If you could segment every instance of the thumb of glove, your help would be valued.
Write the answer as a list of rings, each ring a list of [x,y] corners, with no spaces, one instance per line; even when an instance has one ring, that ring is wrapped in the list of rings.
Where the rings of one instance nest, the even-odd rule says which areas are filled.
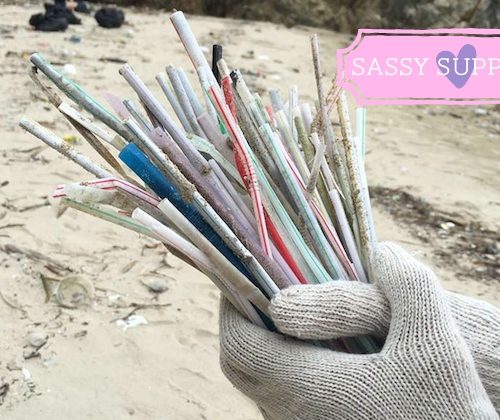
[[[386,298],[376,286],[364,283],[351,281],[336,281],[317,285],[303,285],[293,286],[281,291],[272,301],[270,307],[271,316],[276,326],[282,333],[304,339],[329,339],[367,335],[385,337],[390,321],[390,309]]]

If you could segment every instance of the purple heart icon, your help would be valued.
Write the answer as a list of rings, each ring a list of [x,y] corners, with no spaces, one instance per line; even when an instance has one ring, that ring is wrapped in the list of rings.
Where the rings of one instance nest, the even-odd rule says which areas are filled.
[[[460,50],[457,57],[450,51],[440,51],[436,57],[436,61],[439,69],[453,84],[457,88],[462,88],[468,81],[474,69],[475,63],[473,59],[477,56],[476,50],[474,46],[466,43]]]

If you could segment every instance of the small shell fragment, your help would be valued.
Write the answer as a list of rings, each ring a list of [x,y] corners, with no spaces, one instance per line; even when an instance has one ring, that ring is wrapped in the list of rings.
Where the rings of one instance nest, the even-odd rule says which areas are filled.
[[[143,284],[151,291],[155,293],[161,293],[165,292],[168,288],[167,282],[162,278],[154,278],[149,280],[143,281]]]
[[[44,345],[47,341],[48,337],[46,333],[42,331],[35,331],[31,333],[30,333],[28,337],[28,342],[32,347],[39,348]]]

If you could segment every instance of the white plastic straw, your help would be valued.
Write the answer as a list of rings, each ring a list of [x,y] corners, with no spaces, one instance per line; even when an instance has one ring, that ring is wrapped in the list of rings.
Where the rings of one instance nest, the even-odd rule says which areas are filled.
[[[84,155],[74,149],[63,140],[47,130],[42,126],[36,122],[23,118],[22,118],[19,124],[22,128],[41,140],[49,146],[61,154],[70,159],[89,172],[99,178],[104,178],[113,177],[113,175],[101,167]]]
[[[148,228],[165,244],[175,249],[187,257],[197,265],[197,268],[207,275],[211,274],[209,277],[215,284],[231,302],[251,319],[257,325],[264,326],[264,324],[253,307],[249,303],[247,299],[241,297],[240,293],[231,291],[220,278],[214,274],[220,272],[207,255],[173,230],[167,227],[145,212],[138,208],[132,214],[132,218]]]
[[[165,95],[186,132],[191,132],[192,129],[186,116],[182,108],[179,103],[177,98],[166,80],[166,73],[161,73],[156,76],[156,79]]]
[[[269,302],[262,292],[228,261],[220,251],[211,244],[209,240],[204,237],[168,200],[165,199],[160,202],[159,207],[166,215],[194,244],[212,260],[222,278],[227,281],[227,286],[232,285],[232,290],[236,290],[249,300],[264,313],[269,315]]]
[[[348,252],[358,275],[359,280],[363,282],[368,282],[364,269],[362,265],[356,245],[348,222],[345,213],[339,194],[336,190],[330,190],[329,195],[335,210],[336,216],[340,226],[343,238],[344,238]]]
[[[183,45],[193,64],[194,68],[203,67],[207,70],[206,74],[210,81],[210,85],[219,86],[204,55],[182,11],[177,11],[170,15],[170,19]]]

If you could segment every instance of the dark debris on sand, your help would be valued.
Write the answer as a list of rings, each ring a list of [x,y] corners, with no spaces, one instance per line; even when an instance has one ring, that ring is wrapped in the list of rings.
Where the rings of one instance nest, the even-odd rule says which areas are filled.
[[[471,220],[458,213],[449,213],[438,209],[422,199],[402,190],[376,186],[370,189],[370,195],[374,205],[379,207],[393,216],[397,223],[405,226],[411,234],[423,242],[432,244],[434,257],[438,266],[445,266],[452,269],[456,274],[458,278],[467,279],[472,278],[485,281],[500,281],[500,232],[488,229],[476,220]]]

